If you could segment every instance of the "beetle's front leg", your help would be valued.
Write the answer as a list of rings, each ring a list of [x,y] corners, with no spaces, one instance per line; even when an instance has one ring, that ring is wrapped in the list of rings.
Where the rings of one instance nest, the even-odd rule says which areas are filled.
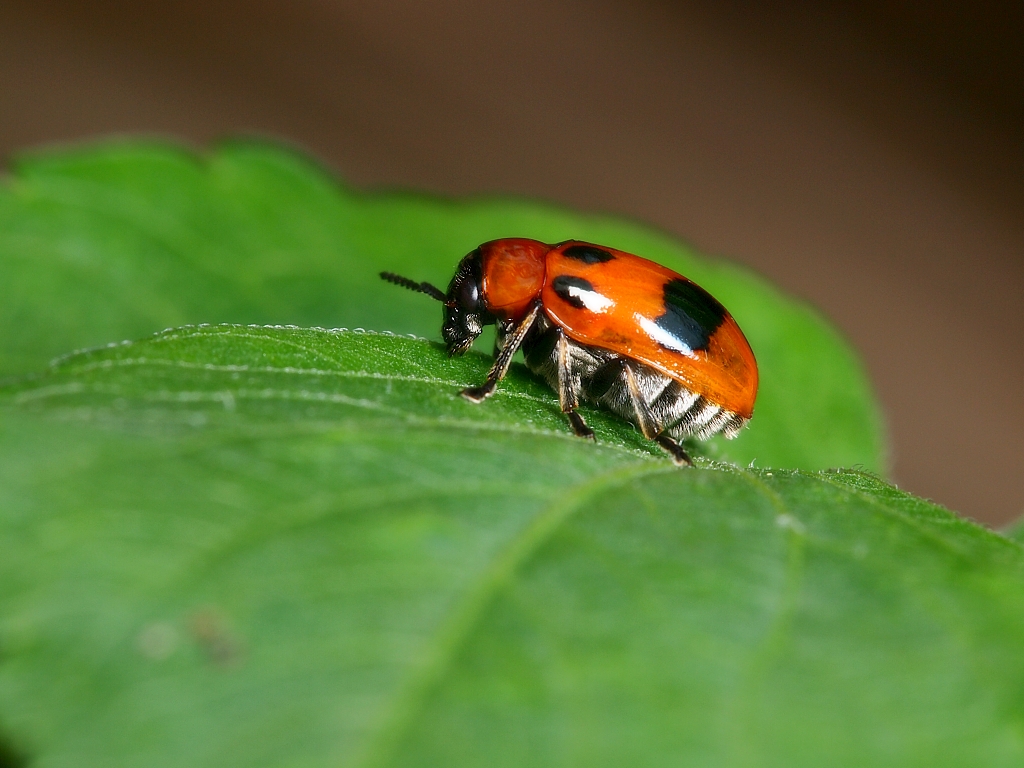
[[[474,403],[479,403],[494,393],[497,384],[506,374],[513,358],[537,318],[540,308],[540,303],[535,303],[524,319],[506,337],[504,346],[498,353],[483,385],[467,388],[461,391],[461,396]]]

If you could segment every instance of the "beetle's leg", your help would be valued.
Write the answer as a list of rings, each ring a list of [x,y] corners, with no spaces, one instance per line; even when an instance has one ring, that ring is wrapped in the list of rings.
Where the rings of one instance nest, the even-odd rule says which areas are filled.
[[[511,320],[503,320],[498,323],[496,331],[492,356],[493,358],[497,359],[501,351],[500,343],[512,333],[515,327]]]
[[[465,388],[460,394],[469,401],[475,403],[479,403],[494,393],[497,384],[506,374],[513,358],[537,318],[540,308],[540,303],[534,305],[526,316],[506,338],[504,347],[499,351],[483,385]]]
[[[629,363],[625,362],[622,367],[638,425],[645,438],[655,441],[662,430],[651,412],[640,391],[633,368]]]
[[[588,398],[594,401],[598,401],[608,393],[611,389],[622,377],[625,360],[615,355],[596,368],[590,375],[589,379],[585,384],[585,392]]]
[[[672,456],[674,463],[680,466],[693,466],[693,462],[687,453],[683,448],[675,439],[664,433],[661,433],[654,440]]]
[[[576,436],[591,439],[596,439],[593,432],[576,410],[578,406],[578,398],[577,389],[574,385],[570,364],[569,343],[561,329],[557,329],[558,388],[558,392],[561,410],[565,413],[568,418]]]
[[[692,462],[689,456],[678,442],[662,431],[662,427],[657,421],[651,412],[640,391],[632,368],[627,362],[623,367],[628,388],[636,416],[638,425],[646,438],[656,442],[673,457],[673,461],[678,465],[692,466]]]

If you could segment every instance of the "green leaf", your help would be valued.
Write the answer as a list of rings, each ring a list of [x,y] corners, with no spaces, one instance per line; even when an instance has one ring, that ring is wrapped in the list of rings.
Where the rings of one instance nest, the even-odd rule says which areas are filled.
[[[1024,545],[1024,521],[1017,520],[1010,524],[1003,532],[1008,538],[1021,544]]]
[[[378,272],[385,269],[446,285],[460,257],[484,241],[507,236],[532,237],[551,242],[577,237],[634,252],[674,268],[706,287],[730,309],[746,333],[759,362],[762,383],[753,424],[740,443],[751,450],[720,454],[771,466],[816,469],[846,465],[884,471],[884,437],[878,408],[859,363],[842,338],[813,312],[737,266],[706,260],[663,234],[615,218],[584,216],[541,204],[507,199],[485,199],[457,202],[407,194],[361,194],[345,188],[305,158],[272,146],[243,142],[226,144],[205,158],[162,144],[133,142],[112,144],[25,157],[0,192],[0,377],[36,371],[55,355],[191,323],[283,323],[323,327],[349,326],[438,337],[440,314],[435,302],[379,281]]]
[[[1019,545],[859,472],[746,469],[702,458],[695,470],[675,468],[620,421],[589,411],[599,443],[572,438],[551,393],[517,367],[494,399],[476,407],[456,397],[457,386],[479,380],[488,363],[481,355],[449,360],[435,344],[396,336],[307,329],[220,326],[182,329],[64,359],[47,373],[0,388],[0,724],[11,751],[40,766],[562,766],[1019,766],[1024,756],[1024,552]]]

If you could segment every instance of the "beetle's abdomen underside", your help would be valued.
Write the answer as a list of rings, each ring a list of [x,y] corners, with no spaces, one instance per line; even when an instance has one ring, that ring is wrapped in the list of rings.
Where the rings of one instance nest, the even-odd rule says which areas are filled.
[[[646,364],[610,351],[586,345],[567,339],[567,350],[569,357],[570,386],[580,399],[605,408],[636,424],[638,420],[626,367],[630,368],[634,386],[638,389],[642,402],[661,430],[675,439],[690,437],[706,439],[720,433],[730,439],[736,436],[750,420],[693,391],[677,380]],[[544,317],[525,340],[523,347],[528,367],[558,392],[557,328]]]

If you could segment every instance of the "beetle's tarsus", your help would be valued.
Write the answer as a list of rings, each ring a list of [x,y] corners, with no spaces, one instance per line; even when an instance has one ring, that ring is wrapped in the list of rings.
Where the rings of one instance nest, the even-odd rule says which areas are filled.
[[[496,382],[489,381],[484,384],[479,386],[466,388],[461,391],[460,395],[467,400],[475,404],[479,404],[493,394],[496,388]]]
[[[671,455],[674,463],[679,466],[685,466],[692,467],[693,463],[688,454],[676,440],[665,434],[661,434],[655,438],[656,442]]]

